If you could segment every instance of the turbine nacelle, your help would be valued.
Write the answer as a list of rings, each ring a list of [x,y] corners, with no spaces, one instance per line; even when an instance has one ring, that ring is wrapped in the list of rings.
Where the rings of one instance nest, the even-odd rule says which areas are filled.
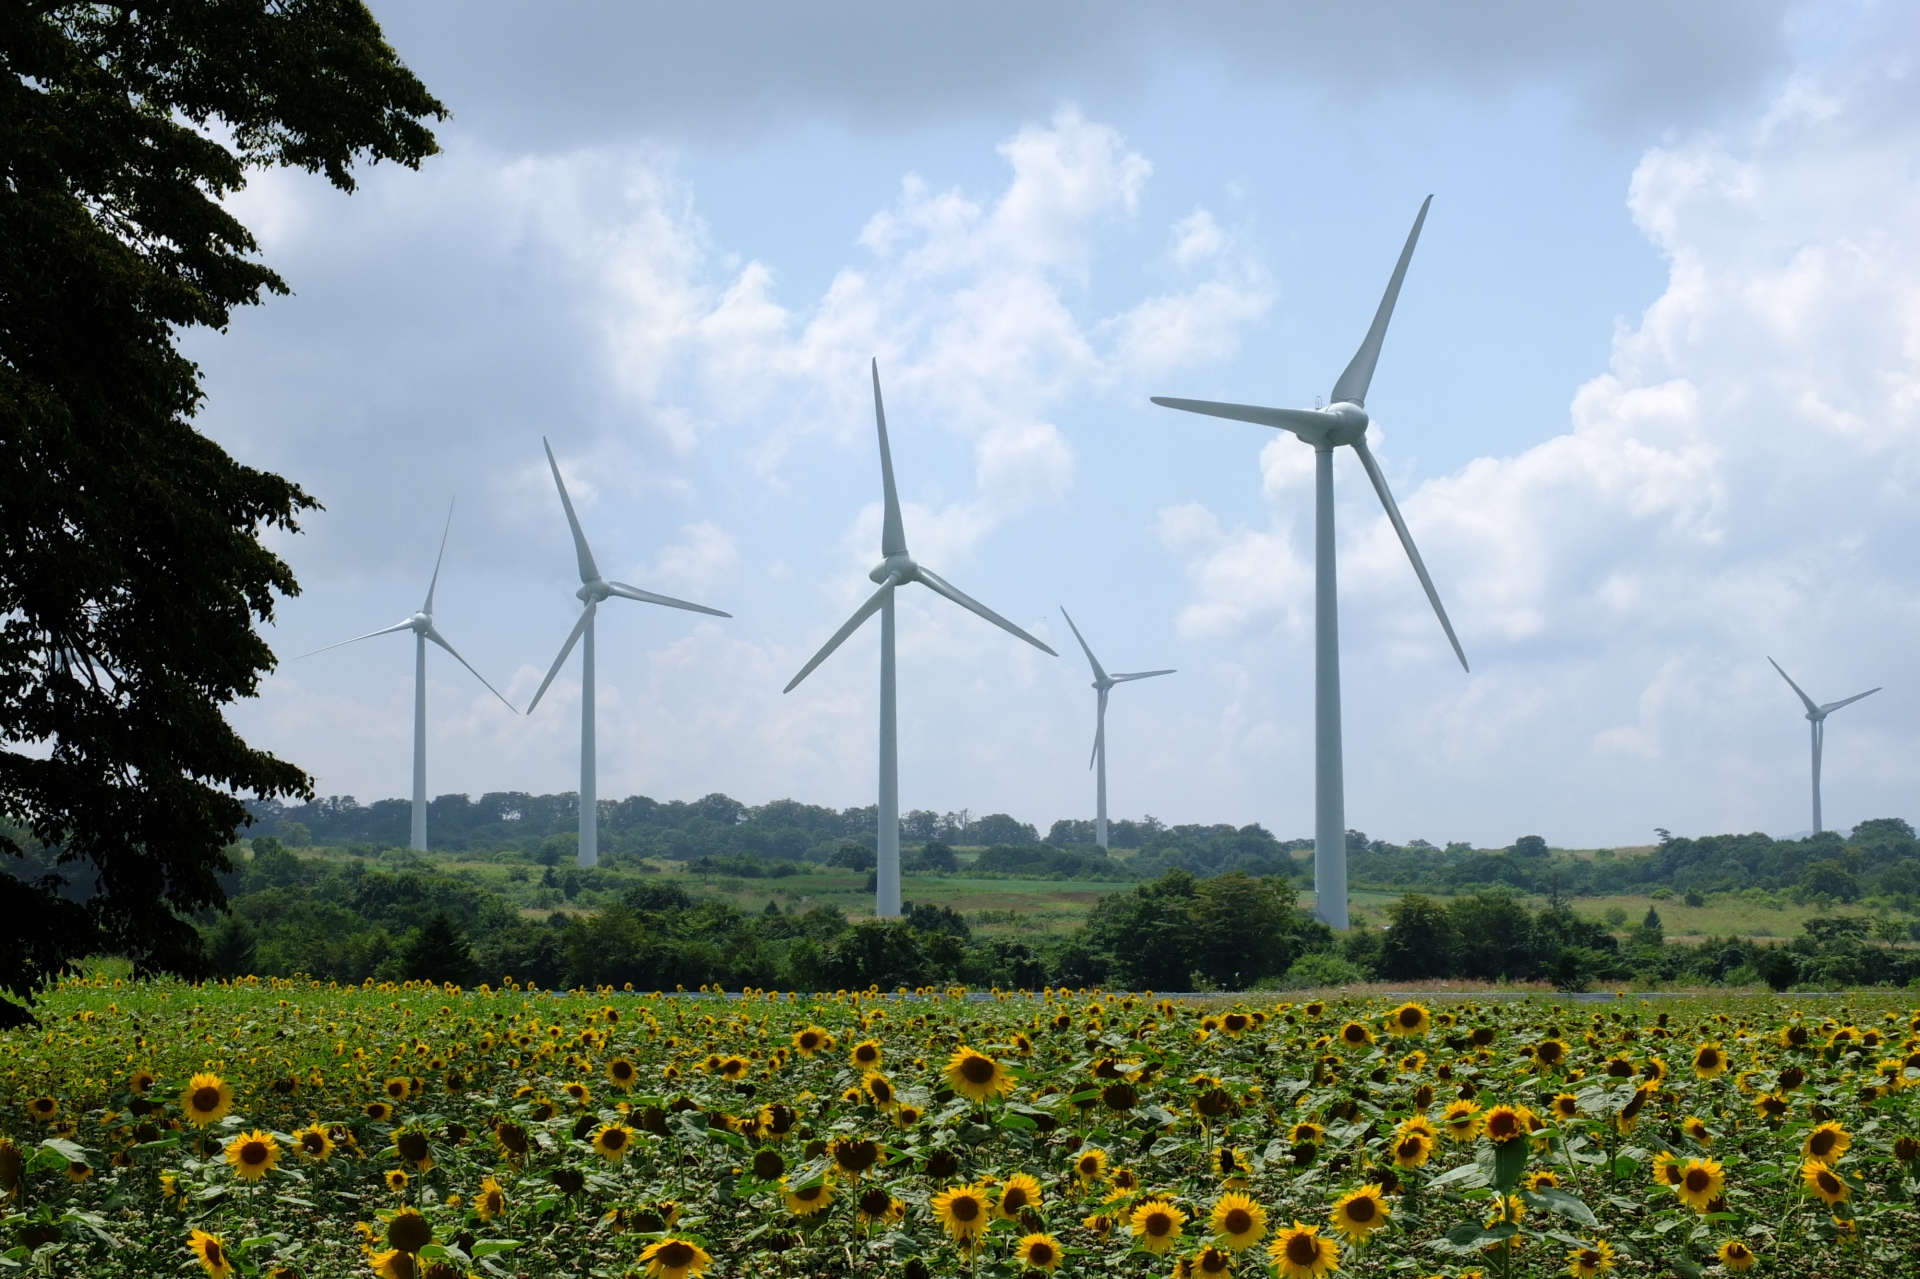
[[[414,614],[407,624],[416,634],[425,634],[433,628],[433,622],[432,613],[421,611]]]
[[[899,585],[919,580],[920,567],[908,554],[898,553],[887,557],[869,573],[869,578],[876,583],[882,583],[893,577]]]
[[[595,603],[604,602],[614,594],[612,586],[603,578],[597,577],[583,583],[575,592],[577,598],[584,603]]]

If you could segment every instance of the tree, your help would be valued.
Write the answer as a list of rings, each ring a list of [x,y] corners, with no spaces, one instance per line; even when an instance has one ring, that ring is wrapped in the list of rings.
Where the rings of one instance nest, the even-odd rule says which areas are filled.
[[[411,934],[402,949],[401,963],[406,979],[465,985],[471,980],[474,956],[465,932],[446,911],[436,910]]]
[[[1196,928],[1195,969],[1214,988],[1248,991],[1259,979],[1284,973],[1303,950],[1295,934],[1295,893],[1275,880],[1252,879],[1244,871],[1236,870],[1199,882],[1192,912]]]
[[[1444,906],[1433,899],[1417,893],[1407,893],[1388,910],[1389,925],[1382,947],[1381,963],[1384,976],[1392,980],[1419,980],[1451,976],[1456,937],[1453,922]]]
[[[350,192],[356,160],[416,165],[437,148],[423,120],[447,114],[396,56],[360,0],[188,0],[141,6],[22,0],[0,9],[0,567],[0,812],[55,855],[56,870],[26,878],[0,872],[0,992],[0,1024],[23,1022],[33,993],[73,957],[101,949],[131,956],[137,971],[206,972],[200,936],[184,916],[225,902],[218,875],[232,869],[223,850],[249,817],[238,796],[310,795],[300,768],[248,746],[226,722],[222,707],[253,692],[275,658],[253,626],[273,618],[274,596],[298,591],[291,570],[259,540],[265,528],[291,532],[315,500],[287,479],[240,465],[190,425],[202,395],[196,367],[176,350],[176,335],[193,325],[224,329],[233,309],[288,290],[223,202],[254,168],[297,165]],[[27,849],[0,834],[0,851],[19,859]]]
[[[1549,850],[1549,846],[1543,837],[1536,835],[1526,835],[1519,838],[1511,847],[1510,851],[1515,857],[1534,858],[1547,857]]]

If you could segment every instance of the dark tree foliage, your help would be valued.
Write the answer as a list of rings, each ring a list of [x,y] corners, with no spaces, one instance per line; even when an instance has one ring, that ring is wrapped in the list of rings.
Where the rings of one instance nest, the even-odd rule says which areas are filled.
[[[472,947],[459,923],[446,910],[434,910],[409,937],[401,950],[401,967],[407,979],[464,985],[471,981],[474,968]]]
[[[274,595],[296,592],[292,572],[258,540],[263,528],[290,530],[315,501],[289,480],[240,465],[190,425],[201,398],[197,368],[175,349],[176,333],[191,326],[224,328],[232,310],[288,288],[255,254],[255,239],[221,204],[252,168],[297,165],[350,192],[360,159],[416,165],[436,148],[423,120],[446,112],[402,65],[359,0],[182,0],[160,5],[9,0],[0,13],[0,597],[0,814],[29,838],[0,835],[0,988],[0,1024],[22,1021],[33,992],[71,957],[99,949],[128,954],[140,970],[207,971],[199,934],[182,916],[222,902],[223,849],[247,815],[236,795],[307,795],[308,780],[298,767],[251,748],[223,720],[222,706],[252,693],[274,657],[253,626],[272,617]],[[30,844],[52,852],[51,869],[12,873]]]

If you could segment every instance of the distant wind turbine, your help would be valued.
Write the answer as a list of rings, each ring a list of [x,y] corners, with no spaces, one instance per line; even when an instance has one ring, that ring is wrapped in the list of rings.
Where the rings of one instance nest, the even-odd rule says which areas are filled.
[[[597,865],[597,769],[595,751],[595,618],[598,604],[613,596],[721,617],[732,615],[715,609],[642,590],[601,577],[564,484],[549,443],[542,439],[576,547],[581,585],[575,593],[585,607],[530,704],[527,712],[530,716],[575,646],[584,637],[582,677],[578,866],[587,867]]]
[[[1062,612],[1088,659],[1094,676],[1093,688],[1097,691],[1097,724],[1090,766],[1097,769],[1097,800],[1096,843],[1103,848],[1108,847],[1108,832],[1105,721],[1110,690],[1117,684],[1174,673],[1172,669],[1132,673],[1115,673],[1110,675],[1105,671],[1062,605]]]
[[[435,627],[433,617],[434,596],[451,520],[452,502],[429,588],[422,608],[411,617],[395,625],[301,655],[303,658],[377,636],[411,630],[416,637],[413,773],[413,788],[410,843],[413,849],[427,850],[426,742],[425,664],[427,643],[431,642],[445,649],[511,710],[518,714],[517,709],[485,680],[448,642]]]
[[[1878,687],[1836,702],[1818,705],[1795,683],[1769,655],[1768,660],[1799,697],[1806,709],[1805,717],[1811,725],[1811,770],[1813,834],[1822,832],[1821,787],[1821,772],[1825,719],[1832,712],[1882,690]]]
[[[879,762],[879,818],[876,883],[876,916],[893,918],[901,914],[897,750],[894,593],[896,588],[917,582],[1052,656],[1059,655],[1052,648],[965,594],[926,567],[915,562],[908,553],[892,467],[876,360],[872,372],[879,450],[883,484],[884,512],[881,549],[884,560],[868,574],[880,586],[782,690],[789,693],[877,611],[881,614]]]
[[[1420,209],[1365,339],[1334,386],[1328,406],[1311,410],[1263,407],[1152,396],[1153,402],[1170,408],[1270,426],[1291,432],[1316,450],[1316,755],[1315,874],[1316,914],[1333,928],[1345,930],[1348,922],[1333,490],[1333,450],[1342,445],[1351,446],[1361,461],[1463,668],[1469,670],[1463,651],[1381,471],[1364,438],[1370,419],[1363,405],[1396,302],[1431,200],[1430,195]]]

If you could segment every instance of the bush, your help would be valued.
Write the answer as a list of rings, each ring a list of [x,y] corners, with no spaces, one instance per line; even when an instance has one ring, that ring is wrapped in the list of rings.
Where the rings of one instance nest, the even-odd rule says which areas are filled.
[[[1364,982],[1367,977],[1357,966],[1329,951],[1319,951],[1304,955],[1294,961],[1282,975],[1262,980],[1256,988],[1264,990],[1298,990],[1349,985]]]

